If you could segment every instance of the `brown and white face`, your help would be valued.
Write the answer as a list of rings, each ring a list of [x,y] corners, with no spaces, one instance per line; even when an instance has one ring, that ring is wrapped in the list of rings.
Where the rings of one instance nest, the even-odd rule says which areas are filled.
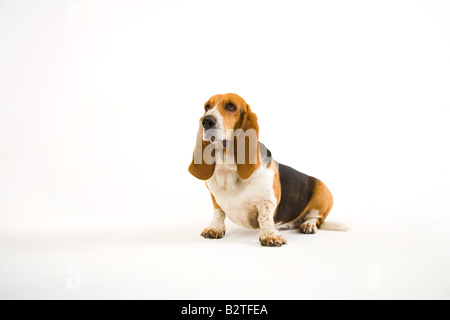
[[[229,93],[227,94],[218,94],[213,96],[205,103],[204,107],[205,113],[201,120],[203,128],[203,140],[208,141],[214,144],[222,144],[226,147],[226,141],[229,141],[232,137],[235,130],[240,127],[241,117],[248,112],[248,105],[238,94]]]
[[[236,165],[238,173],[241,179],[246,179],[259,167],[261,162],[259,150],[259,127],[257,121],[257,116],[251,110],[249,105],[237,94],[229,93],[227,94],[220,94],[212,96],[204,105],[204,114],[200,119],[193,159],[189,167],[189,171],[196,177],[202,180],[207,180],[211,177],[215,170],[216,158],[215,151],[222,148],[231,149],[227,154],[227,162],[231,153],[233,161]]]

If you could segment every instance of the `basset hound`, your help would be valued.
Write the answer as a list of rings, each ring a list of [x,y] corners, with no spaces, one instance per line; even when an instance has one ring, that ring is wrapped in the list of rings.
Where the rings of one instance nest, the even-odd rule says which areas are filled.
[[[312,234],[316,232],[317,228],[322,226],[333,205],[333,196],[322,181],[299,172],[288,166],[278,163],[272,159],[271,153],[259,140],[259,128],[256,116],[243,98],[234,93],[213,95],[204,105],[204,114],[200,119],[193,159],[189,167],[189,172],[198,179],[205,180],[212,199],[214,210],[212,222],[201,234],[204,238],[219,239],[225,235],[225,226],[224,221],[226,216],[233,222],[246,228],[259,229],[259,238],[262,246],[280,246],[288,243],[278,230],[299,229],[301,233]],[[325,229],[340,230],[330,225]]]

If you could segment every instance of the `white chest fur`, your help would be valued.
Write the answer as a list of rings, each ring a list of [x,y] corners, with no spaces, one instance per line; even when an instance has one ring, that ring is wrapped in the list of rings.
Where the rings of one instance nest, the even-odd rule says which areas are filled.
[[[207,182],[208,187],[214,196],[216,201],[220,207],[225,213],[230,220],[239,225],[249,228],[254,228],[259,209],[264,199],[274,199],[273,181],[274,177],[274,172],[263,165],[257,170],[246,180],[241,180],[237,172],[236,165],[217,164],[213,176]]]

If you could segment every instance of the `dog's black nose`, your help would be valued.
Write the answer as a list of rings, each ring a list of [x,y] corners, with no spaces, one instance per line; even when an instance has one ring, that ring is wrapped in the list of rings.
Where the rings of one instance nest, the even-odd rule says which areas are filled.
[[[216,124],[216,120],[215,117],[211,116],[212,115],[207,115],[202,118],[202,124],[205,129],[209,129],[213,128]]]

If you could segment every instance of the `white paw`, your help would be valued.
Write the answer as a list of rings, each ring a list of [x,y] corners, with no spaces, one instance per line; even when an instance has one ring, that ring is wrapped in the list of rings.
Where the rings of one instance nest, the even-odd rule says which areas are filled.
[[[214,239],[218,239],[222,238],[225,234],[225,229],[219,229],[210,227],[205,229],[204,229],[201,234],[204,238]]]
[[[260,233],[260,237],[259,239],[262,246],[272,246],[279,247],[287,243],[286,239],[276,230],[274,231],[276,232],[262,232]]]
[[[317,226],[319,222],[317,219],[309,219],[301,224],[300,228],[300,232],[303,233],[308,234],[312,234],[316,233],[317,229]]]

